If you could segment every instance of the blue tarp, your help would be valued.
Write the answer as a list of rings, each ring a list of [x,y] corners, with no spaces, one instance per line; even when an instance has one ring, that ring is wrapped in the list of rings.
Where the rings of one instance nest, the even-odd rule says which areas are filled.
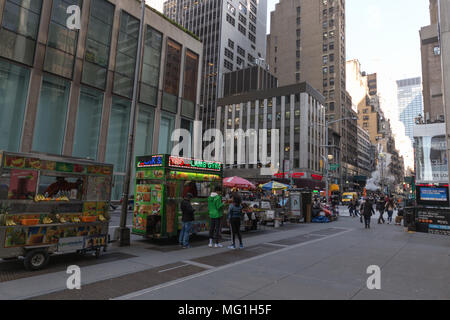
[[[325,216],[319,216],[312,219],[312,223],[328,223],[331,221]]]

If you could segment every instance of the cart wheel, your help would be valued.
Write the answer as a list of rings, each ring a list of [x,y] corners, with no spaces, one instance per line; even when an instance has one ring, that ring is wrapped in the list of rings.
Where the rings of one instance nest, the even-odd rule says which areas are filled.
[[[42,269],[48,264],[49,260],[49,256],[47,251],[46,250],[42,250],[36,249],[37,250],[32,250],[27,253],[24,260],[24,265],[27,270],[33,271]]]

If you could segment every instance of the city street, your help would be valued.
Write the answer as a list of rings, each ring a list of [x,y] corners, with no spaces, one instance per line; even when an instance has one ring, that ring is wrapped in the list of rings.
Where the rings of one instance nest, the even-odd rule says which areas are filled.
[[[199,235],[192,240],[193,249],[182,249],[174,242],[167,241],[155,242],[134,238],[130,247],[121,248],[114,244],[98,259],[73,255],[53,257],[47,269],[35,272],[24,271],[19,261],[0,261],[0,299],[181,299],[185,300],[232,299],[242,300],[331,299],[450,299],[450,291],[448,270],[450,266],[450,238],[442,236],[418,233],[406,233],[403,227],[392,225],[378,225],[374,219],[371,230],[364,229],[359,219],[342,216],[337,222],[326,224],[286,224],[280,228],[266,227],[262,230],[244,234],[245,250],[231,251],[225,247],[230,243],[224,242],[224,248],[208,248],[206,237]],[[81,266],[82,290],[66,290],[66,281],[69,276],[65,271],[70,264]],[[366,269],[373,264],[381,268],[381,290],[369,290],[366,283],[369,276]],[[224,233],[224,240],[229,236]]]

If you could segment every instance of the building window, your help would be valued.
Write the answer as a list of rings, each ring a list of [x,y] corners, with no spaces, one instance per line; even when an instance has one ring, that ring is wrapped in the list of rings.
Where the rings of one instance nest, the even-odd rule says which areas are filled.
[[[112,30],[114,11],[114,6],[105,0],[96,0],[91,3],[88,31],[86,43],[86,47],[85,60],[83,64],[82,82],[97,88],[105,90],[106,86],[107,68],[108,70]]]
[[[249,14],[249,18],[252,22],[256,24],[257,19],[255,15],[250,12]]]
[[[228,2],[227,4],[227,8],[230,13],[234,15],[235,15],[236,11],[234,6]]]
[[[44,64],[44,70],[67,78],[72,78],[78,39],[78,30],[69,30],[67,27],[67,17],[66,10],[71,5],[81,5],[81,1],[72,1],[68,3],[62,0],[57,0],[53,2],[52,14],[48,32],[48,38]]]
[[[82,85],[81,89],[77,115],[74,143],[72,155],[75,157],[88,158],[93,160],[97,160],[98,142],[100,132],[102,113],[103,99],[104,95],[103,92],[83,86]]]
[[[247,20],[243,15],[239,13],[239,21],[245,25],[247,24]]]
[[[329,45],[329,50],[331,50],[329,51],[334,50],[334,42],[330,42]]]
[[[116,61],[113,92],[120,95],[130,98],[132,98],[134,79],[137,50],[139,31],[139,20],[133,17],[124,11],[122,11],[120,25],[119,38],[117,46]]]
[[[177,113],[177,109],[179,89],[180,82],[181,60],[181,52],[182,48],[181,45],[170,39],[169,39],[167,43],[166,68],[165,66],[164,86],[163,101],[162,109],[175,113]]]
[[[330,86],[334,86],[335,84],[335,79],[334,78],[330,78],[329,82]]]
[[[332,112],[335,110],[335,102],[330,102],[329,105],[329,111]]]
[[[42,4],[42,0],[27,1],[25,2],[14,0],[7,0],[4,7],[2,24],[0,31],[0,44],[11,44],[9,45],[0,45],[0,55],[9,59],[29,65],[33,65],[34,56]]]
[[[300,58],[300,50],[296,50],[296,58]]]
[[[149,106],[143,104],[139,104],[139,110],[136,129],[135,156],[143,156],[147,155],[152,154],[154,125],[155,109]]]
[[[249,27],[250,31],[251,31],[256,34],[256,29],[255,25],[254,25],[251,23],[249,23]]]
[[[239,9],[242,13],[247,14],[247,6],[245,4],[239,3]]]
[[[328,62],[328,56],[326,55],[324,56],[323,57],[323,64],[327,64]]]
[[[256,38],[253,34],[249,32],[248,35],[249,40],[254,43],[256,42]]]
[[[246,35],[246,31],[245,27],[244,27],[240,24],[238,24],[238,30],[244,35]]]
[[[296,48],[299,49],[301,45],[301,40],[297,39],[299,40],[296,40]]]
[[[301,25],[301,19],[302,18],[298,17],[297,16],[296,21],[297,26]]]
[[[140,101],[153,106],[157,106],[158,86],[159,88],[160,69],[162,46],[162,34],[149,26],[146,26],[146,30],[144,46],[144,51],[140,89]]]
[[[224,67],[231,71],[233,71],[233,65],[232,63],[225,59],[224,60]]]
[[[300,37],[301,35],[301,29],[297,29],[296,32],[297,37]]]
[[[440,46],[435,46],[433,49],[433,54],[436,55],[440,55],[441,53],[441,51]]]
[[[20,147],[20,142],[26,105],[29,82],[30,75],[30,71],[27,69],[3,60],[0,60],[0,144],[0,150],[18,152]]]
[[[228,39],[228,46],[232,49],[234,49],[234,42],[230,39]]]
[[[300,15],[301,13],[301,8],[299,5],[296,9],[297,11],[297,15]]]
[[[244,49],[239,46],[237,48],[237,53],[243,57],[245,57],[245,53],[246,53]]]
[[[300,61],[297,61],[296,64],[296,69],[297,71],[300,70]]]
[[[248,62],[253,64],[254,62],[255,64],[255,58],[250,54],[248,54]]]
[[[186,50],[185,62],[184,81],[183,97],[182,106],[182,115],[191,118],[195,118],[195,107],[197,95],[197,87],[199,58],[197,54],[189,50]]]
[[[225,56],[231,60],[234,60],[234,56],[233,51],[232,53],[229,49],[225,48]]]
[[[114,164],[114,172],[125,172],[125,167],[128,138],[129,123],[131,106],[131,101],[113,95],[112,100],[108,131],[105,162]]]
[[[300,80],[300,73],[296,73],[296,81],[299,82]]]
[[[61,78],[48,75],[44,75],[42,83],[38,107],[34,131],[32,151],[34,151],[58,155],[62,153],[68,105],[70,89],[70,82]]]
[[[235,26],[235,19],[233,18],[228,14],[226,16],[226,21],[232,25]]]
[[[238,56],[236,62],[237,60],[237,65],[243,67],[244,67],[244,60]]]

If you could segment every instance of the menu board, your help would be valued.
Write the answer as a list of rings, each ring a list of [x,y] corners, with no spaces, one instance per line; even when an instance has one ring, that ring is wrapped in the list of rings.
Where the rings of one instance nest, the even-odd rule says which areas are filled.
[[[136,193],[134,210],[133,219],[133,231],[139,233],[145,233],[147,228],[147,216],[160,216],[164,209],[164,205],[163,200],[164,190],[165,186],[160,184],[137,184],[136,187]]]
[[[136,179],[163,179],[164,177],[164,170],[162,169],[148,169],[144,170],[138,171],[136,173]]]

